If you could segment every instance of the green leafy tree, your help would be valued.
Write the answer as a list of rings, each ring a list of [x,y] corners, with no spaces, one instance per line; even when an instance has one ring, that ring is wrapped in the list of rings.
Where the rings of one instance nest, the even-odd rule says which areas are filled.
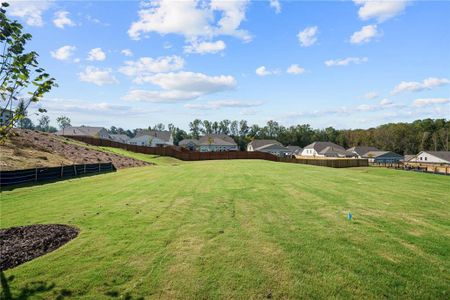
[[[18,101],[23,100],[25,104],[25,110],[32,103],[40,101],[44,95],[56,86],[55,80],[39,66],[37,59],[39,55],[34,51],[28,52],[25,50],[27,42],[32,38],[31,34],[24,33],[22,25],[19,22],[10,20],[6,15],[7,3],[1,3],[0,10],[0,47],[2,50],[0,57],[0,98],[2,103],[1,108],[2,114],[6,109],[13,111],[14,104]],[[14,125],[26,116],[20,114],[14,114],[11,119],[0,127],[0,140],[6,139]],[[46,110],[40,109],[40,113]]]
[[[71,126],[71,122],[70,118],[69,118],[65,116],[61,116],[56,119],[56,120],[60,129],[63,131],[63,136],[65,128],[69,127]]]
[[[50,132],[50,119],[47,115],[43,115],[38,121],[38,124],[37,129],[44,132]]]

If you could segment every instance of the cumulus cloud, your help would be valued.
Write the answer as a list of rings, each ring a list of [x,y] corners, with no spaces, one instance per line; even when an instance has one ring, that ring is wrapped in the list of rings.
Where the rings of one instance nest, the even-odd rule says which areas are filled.
[[[350,64],[360,64],[368,61],[368,58],[366,57],[350,57],[343,59],[329,60],[325,61],[325,65],[329,67],[334,66],[347,66]]]
[[[66,26],[75,26],[75,24],[69,17],[69,12],[67,11],[58,11],[55,13],[55,17],[53,20],[54,25],[59,28],[63,29]]]
[[[67,45],[50,52],[52,57],[58,60],[62,60],[63,61],[70,59],[71,56],[73,55],[76,48],[75,46]]]
[[[102,69],[91,66],[87,66],[84,71],[78,74],[81,81],[92,83],[96,85],[101,86],[108,84],[111,84],[118,83],[117,79],[112,75],[112,70],[108,68],[106,69]]]
[[[286,71],[287,73],[292,74],[301,74],[305,72],[305,69],[296,64],[292,64],[291,67],[290,65]]]
[[[8,9],[8,14],[15,17],[18,17],[24,20],[27,25],[32,26],[43,26],[44,22],[42,16],[45,11],[49,9],[53,1],[54,0],[30,1],[8,0],[10,1],[6,1],[11,5]]]
[[[258,67],[255,71],[255,72],[257,75],[262,77],[265,76],[276,74],[278,72],[269,70],[264,66],[262,66]]]
[[[379,105],[380,103],[380,106],[384,107],[388,107],[394,105],[393,101],[389,100],[391,99],[383,98],[385,99],[380,100]]]
[[[307,27],[303,30],[299,32],[297,36],[302,47],[309,47],[313,45],[317,42],[317,38],[318,28],[317,26],[310,26],[312,27]]]
[[[121,54],[125,56],[129,57],[133,56],[133,52],[129,49],[123,49],[122,51],[121,49]]]
[[[450,99],[448,98],[423,98],[421,99],[417,99],[413,102],[413,106],[418,107],[420,107],[432,105],[443,104],[450,103]]]
[[[373,91],[366,93],[364,96],[365,99],[369,99],[369,100],[377,98],[380,95],[376,92]]]
[[[370,42],[373,38],[379,35],[378,28],[377,30],[377,25],[369,25],[361,27],[361,30],[356,32],[351,36],[350,41],[353,44],[357,44],[366,43]]]
[[[393,95],[401,93],[407,91],[414,92],[433,89],[433,88],[445,85],[450,83],[450,80],[445,78],[439,78],[432,77],[425,79],[421,82],[409,82],[403,81],[395,87],[391,93]]]
[[[119,70],[120,72],[128,76],[133,76],[140,77],[149,75],[155,73],[161,73],[174,71],[181,70],[184,66],[184,59],[178,56],[166,56],[162,57],[155,58],[147,57],[142,57],[135,61],[126,61],[123,66]],[[136,79],[139,81],[139,78]]]
[[[393,1],[379,0],[354,0],[355,5],[360,6],[358,12],[359,18],[362,20],[376,19],[379,22],[383,22],[403,12],[406,7],[409,0],[397,0]]]
[[[87,60],[92,61],[102,61],[106,59],[106,55],[104,51],[100,48],[94,48],[89,51]]]
[[[259,101],[257,102],[249,102],[237,100],[220,100],[218,101],[209,101],[205,104],[191,103],[184,105],[184,107],[189,109],[208,110],[217,110],[223,108],[245,108],[261,106],[263,103]]]
[[[128,35],[133,39],[140,39],[143,34],[154,32],[158,33],[162,35],[169,34],[177,34],[185,36],[188,40],[201,37],[209,39],[215,36],[222,35],[234,36],[246,40],[252,39],[248,32],[239,28],[241,23],[245,18],[248,0],[240,1],[229,1],[213,0],[206,2],[195,0],[176,1],[166,0],[160,0],[158,1],[152,1],[138,12],[139,16],[138,21],[132,23],[128,31]]]
[[[236,81],[234,77],[225,75],[215,76],[209,76],[202,73],[185,72],[172,73],[161,73],[149,76],[145,76],[141,78],[141,82],[150,83],[159,87],[161,90],[154,91],[142,90],[131,90],[124,98],[125,100],[132,101],[163,102],[179,101],[195,99],[202,96],[228,90],[234,89],[236,85]]]
[[[279,0],[270,0],[270,5],[273,9],[274,8],[275,11],[278,15],[281,11],[281,4]]]
[[[215,53],[223,51],[226,47],[226,43],[221,40],[219,40],[215,42],[199,42],[195,41],[190,44],[191,45],[186,45],[184,48],[184,52],[189,53],[205,54],[210,53]]]

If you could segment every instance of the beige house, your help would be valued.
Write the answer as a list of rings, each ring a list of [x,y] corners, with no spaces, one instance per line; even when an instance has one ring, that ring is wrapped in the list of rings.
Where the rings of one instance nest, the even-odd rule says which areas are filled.
[[[71,136],[85,136],[104,139],[110,139],[110,136],[108,132],[105,128],[101,127],[81,126],[76,127],[74,126],[70,126],[72,127],[67,127],[55,133],[58,135]]]
[[[207,134],[207,135],[200,137],[198,141],[198,151],[203,152],[215,152],[234,151],[238,151],[238,146],[234,140],[230,137],[224,134]]]
[[[441,164],[450,164],[450,151],[421,151],[421,152],[407,162],[416,163],[420,163]]]
[[[172,135],[170,131],[165,131],[145,130],[140,130],[134,138],[129,139],[128,144],[135,145],[152,147],[173,146],[173,139]]]
[[[252,140],[247,146],[247,151],[251,152],[255,151],[269,153],[278,156],[284,156],[289,155],[290,151],[291,152],[288,148],[284,146],[279,142],[275,140]]]
[[[301,156],[306,157],[330,158],[348,158],[357,157],[357,154],[347,151],[342,147],[338,145],[331,142],[314,142],[303,149]]]

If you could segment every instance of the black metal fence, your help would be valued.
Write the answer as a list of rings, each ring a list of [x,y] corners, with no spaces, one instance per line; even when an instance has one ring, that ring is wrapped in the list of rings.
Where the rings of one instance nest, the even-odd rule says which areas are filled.
[[[117,170],[111,162],[108,163],[87,164],[69,165],[57,167],[45,167],[29,169],[8,171],[0,171],[0,187],[4,187],[29,183],[35,183],[49,181],[60,180],[87,175],[98,173],[113,172]]]

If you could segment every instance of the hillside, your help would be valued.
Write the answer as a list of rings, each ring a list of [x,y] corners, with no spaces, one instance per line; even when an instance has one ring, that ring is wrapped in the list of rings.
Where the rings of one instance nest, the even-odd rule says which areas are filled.
[[[73,164],[112,162],[117,169],[149,165],[149,163],[144,161],[114,153],[97,150],[90,146],[73,140],[64,138],[53,134],[30,130],[26,130],[16,129],[13,136],[5,143],[0,145],[0,170],[10,170],[31,168],[38,167],[46,167]]]

